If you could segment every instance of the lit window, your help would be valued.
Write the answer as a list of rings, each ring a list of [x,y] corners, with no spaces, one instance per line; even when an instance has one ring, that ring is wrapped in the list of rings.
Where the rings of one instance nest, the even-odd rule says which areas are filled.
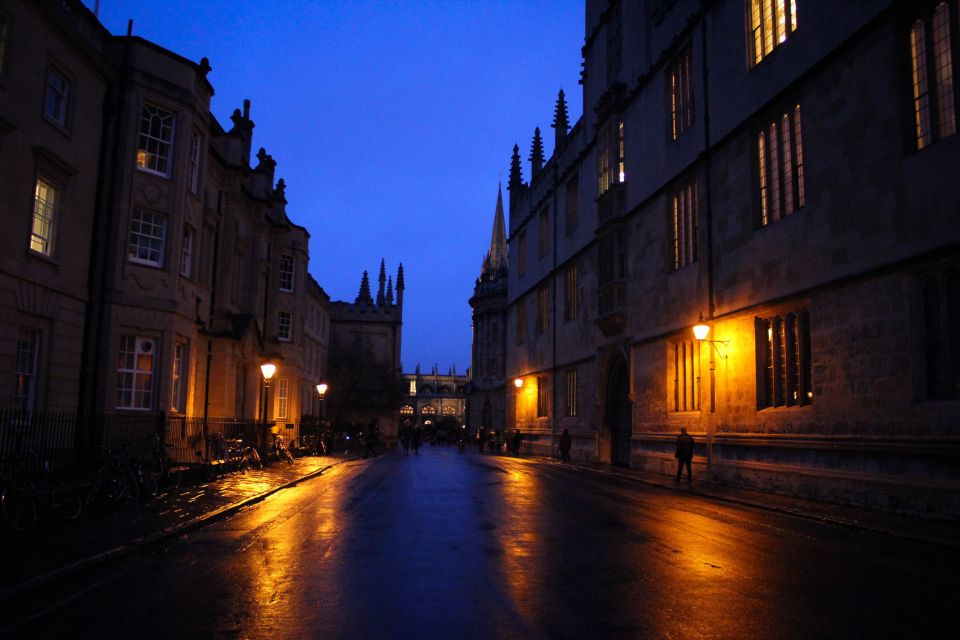
[[[550,397],[548,392],[547,383],[547,376],[537,376],[537,418],[549,417],[549,401]]]
[[[137,159],[137,167],[150,172],[165,176],[169,176],[174,127],[174,115],[167,111],[148,105],[144,105],[141,114],[138,142]]]
[[[65,126],[67,122],[67,112],[69,93],[69,81],[58,71],[52,67],[48,68],[46,86],[44,105],[44,113],[46,117],[55,123],[61,126]]]
[[[576,369],[571,369],[566,372],[565,416],[572,417],[577,416],[577,373]]]
[[[290,312],[280,311],[278,314],[278,324],[277,322],[278,339],[284,341],[290,341],[292,332],[292,317]]]
[[[805,205],[804,166],[800,108],[798,104],[789,112],[782,115],[758,134],[757,143],[760,196],[761,225],[764,226],[794,212]]]
[[[670,69],[671,129],[672,140],[677,140],[683,131],[692,126],[693,118],[693,90],[691,72],[691,53],[688,49]]]
[[[41,331],[28,327],[20,327],[18,332],[16,356],[16,387],[14,397],[14,408],[23,411],[31,411],[35,408],[36,402],[38,364],[41,340]]]
[[[409,383],[409,395],[412,396],[416,396],[417,394],[416,381],[414,380],[410,380]]]
[[[956,133],[956,105],[953,72],[956,60],[954,52],[958,46],[957,30],[953,28],[950,16],[950,4],[941,1],[933,9],[932,13],[914,22],[910,31],[910,44],[914,117],[917,150],[923,149],[935,141]],[[933,82],[929,76],[933,69]]]
[[[751,64],[755,65],[772,52],[773,49],[786,41],[789,35],[797,29],[797,0],[750,0],[751,23],[751,35],[750,40],[752,52]]]
[[[166,216],[160,213],[138,209],[134,209],[132,213],[128,247],[128,261],[158,267],[164,266],[164,252],[166,233]]]
[[[698,213],[698,198],[696,182],[691,182],[676,190],[672,197],[673,239],[673,267],[675,271],[698,260],[698,245],[697,241],[698,225],[697,217]]]
[[[293,256],[287,255],[282,255],[280,258],[280,291],[291,292],[294,290],[294,264],[295,264]]]
[[[53,242],[59,196],[58,189],[42,179],[37,179],[35,186],[35,195],[31,231],[30,250],[50,257],[53,252]]]
[[[286,419],[288,416],[288,407],[289,389],[288,380],[285,378],[281,378],[277,380],[276,391],[276,419]]]
[[[811,355],[809,315],[807,311],[797,311],[757,320],[757,366],[760,373],[760,384],[758,390],[758,408],[764,408],[805,405],[811,403],[813,395],[811,385]]]
[[[191,137],[188,173],[188,184],[191,192],[195,194],[198,193],[199,185],[200,145],[201,139],[200,134],[194,131]]]
[[[579,277],[577,264],[573,264],[565,271],[564,308],[564,321],[576,320],[578,314],[579,300]]]
[[[598,134],[597,157],[598,197],[604,195],[613,184],[625,182],[625,140],[624,123],[621,119],[600,130]]]
[[[146,410],[151,408],[153,386],[155,342],[152,338],[127,335],[121,335],[118,368],[117,397],[117,408]]]
[[[193,230],[189,226],[185,225],[183,230],[183,234],[181,250],[180,271],[179,275],[190,278],[192,270],[192,250],[194,234]]]
[[[181,413],[185,412],[186,406],[187,377],[189,369],[189,343],[181,342],[175,345],[174,352],[174,357],[172,369],[171,394],[171,409]]]
[[[672,408],[673,412],[696,411],[700,409],[699,366],[695,340],[682,340],[670,344],[673,373],[672,388],[673,393],[672,402]]]

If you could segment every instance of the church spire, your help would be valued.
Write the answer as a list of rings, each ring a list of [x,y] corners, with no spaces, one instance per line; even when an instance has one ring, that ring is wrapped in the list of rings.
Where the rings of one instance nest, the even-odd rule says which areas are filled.
[[[382,257],[378,281],[379,285],[376,303],[379,306],[384,306],[386,301],[385,296],[385,287],[386,279],[385,262]]]
[[[402,262],[399,265],[396,282],[396,288],[397,306],[402,307],[403,301],[403,293],[405,289],[404,272]]]
[[[504,216],[502,196],[502,189],[498,184],[498,193],[492,234],[491,239],[490,248],[485,258],[481,272],[481,278],[489,272],[495,272],[500,269],[507,267],[507,249]]]
[[[543,146],[539,127],[536,126],[532,143],[531,153],[529,159],[531,163],[531,181],[535,180],[540,173],[544,162],[544,157]]]
[[[567,134],[569,126],[569,122],[567,110],[567,106],[563,89],[561,88],[559,91],[555,109],[555,113],[554,120],[551,126],[555,129],[555,149],[559,149]]]
[[[372,305],[373,301],[370,290],[369,280],[367,271],[364,271],[363,274],[359,292],[354,304],[361,304]]]

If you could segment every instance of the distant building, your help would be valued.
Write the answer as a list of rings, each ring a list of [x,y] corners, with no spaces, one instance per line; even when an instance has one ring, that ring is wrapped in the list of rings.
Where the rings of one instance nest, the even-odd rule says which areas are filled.
[[[489,430],[501,430],[506,428],[506,399],[505,374],[506,358],[505,349],[508,258],[502,192],[498,189],[490,247],[484,259],[470,302],[473,312],[472,364],[470,370],[470,379],[467,387],[468,407],[467,424],[473,430],[483,427]]]
[[[316,386],[331,377],[333,344],[352,334],[387,336],[385,346],[375,346],[376,357],[399,376],[402,274],[398,275],[398,304],[379,300],[374,307],[333,302],[308,272],[310,233],[288,217],[284,181],[275,177],[276,161],[261,147],[251,166],[253,124],[249,100],[232,114],[228,130],[210,112],[209,62],[193,62],[140,37],[111,35],[78,0],[12,1],[0,7],[0,201],[6,232],[0,240],[6,257],[0,270],[0,412],[29,411],[38,431],[48,428],[38,416],[51,410],[159,421],[169,418],[180,438],[192,442],[217,427],[256,436],[260,444],[271,433],[289,440],[299,439],[301,417],[318,415],[322,407]],[[276,374],[266,386],[260,366],[268,360],[276,365]],[[67,441],[97,440],[94,432]],[[337,400],[336,386],[330,384],[330,401]],[[383,416],[396,416],[396,402]]]
[[[404,374],[404,387],[399,411],[401,423],[409,426],[420,425],[431,439],[438,431],[451,439],[455,431],[465,424],[466,412],[466,394],[467,376],[459,374],[452,367],[446,375],[441,375],[435,365],[430,374],[422,374],[419,364],[413,374]]]
[[[878,0],[844,4],[844,11],[823,11],[814,3],[587,0],[582,82],[583,116],[570,129],[562,91],[553,118],[555,149],[545,160],[539,128],[533,136],[529,182],[522,177],[518,147],[514,147],[510,181],[506,379],[522,378],[523,387],[507,386],[507,421],[524,431],[532,449],[548,455],[562,429],[570,429],[574,457],[670,473],[675,434],[684,426],[696,437],[695,477],[780,492],[889,509],[960,518],[957,478],[960,441],[960,195],[951,185],[960,159],[957,130],[958,3]],[[696,340],[691,328],[702,321],[710,331],[706,340]]]

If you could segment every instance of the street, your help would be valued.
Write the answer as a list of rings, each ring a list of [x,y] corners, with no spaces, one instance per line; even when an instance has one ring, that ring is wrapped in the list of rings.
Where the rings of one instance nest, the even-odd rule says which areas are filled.
[[[416,456],[393,452],[371,459],[346,462],[179,540],[79,574],[0,614],[0,634],[5,637],[152,638],[905,638],[953,628],[953,609],[960,598],[960,554],[953,550],[698,497],[680,487],[673,491],[546,461],[493,456],[427,446]]]

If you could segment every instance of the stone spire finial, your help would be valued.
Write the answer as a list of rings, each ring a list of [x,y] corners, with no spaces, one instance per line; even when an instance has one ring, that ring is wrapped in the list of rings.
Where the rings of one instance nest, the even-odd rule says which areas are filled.
[[[568,117],[567,106],[563,89],[561,88],[559,91],[555,109],[555,113],[554,120],[551,126],[555,129],[555,149],[559,148],[566,137],[569,127],[569,121]]]
[[[397,306],[402,308],[403,302],[403,294],[405,289],[404,272],[402,263],[400,263],[397,274],[395,291],[396,291]]]
[[[385,292],[386,275],[385,268],[385,261],[382,257],[381,262],[378,283],[377,306],[382,306],[386,303]]]
[[[284,204],[288,203],[285,197],[285,182],[283,178],[280,178],[277,183],[274,189],[273,195],[273,199],[277,201],[283,202]]]
[[[371,294],[369,280],[367,271],[364,271],[363,274],[359,293],[355,301],[355,304],[360,304],[373,305],[373,300]]]
[[[387,305],[393,305],[394,300],[393,287],[393,280],[392,276],[389,276],[387,281],[386,300]]]
[[[536,126],[532,143],[531,153],[528,159],[531,163],[531,180],[535,180],[540,173],[544,162],[544,156],[542,140],[539,127]]]
[[[523,185],[522,178],[522,171],[519,154],[519,147],[515,143],[511,160],[511,166],[508,186],[508,190],[511,191],[519,190]]]

